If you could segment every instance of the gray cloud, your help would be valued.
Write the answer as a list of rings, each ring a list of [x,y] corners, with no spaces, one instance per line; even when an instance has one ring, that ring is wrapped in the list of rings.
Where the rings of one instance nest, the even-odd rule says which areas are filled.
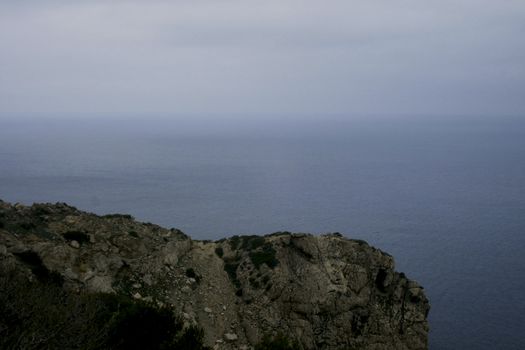
[[[525,4],[521,1],[462,0],[336,1],[327,2],[290,0],[250,1],[227,0],[223,1],[89,1],[78,2],[52,1],[0,1],[0,114],[23,113],[62,114],[127,114],[241,113],[458,114],[519,114],[525,112]]]

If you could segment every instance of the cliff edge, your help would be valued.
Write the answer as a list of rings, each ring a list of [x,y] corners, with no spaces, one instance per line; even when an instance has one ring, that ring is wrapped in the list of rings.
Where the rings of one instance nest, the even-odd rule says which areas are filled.
[[[167,229],[148,223],[137,222],[131,216],[118,214],[102,216],[84,212],[62,203],[53,204],[13,205],[0,201],[0,265],[14,268],[29,279],[43,269],[59,276],[66,290],[123,294],[136,299],[170,307],[189,325],[199,325],[204,331],[205,344],[215,349],[252,349],[264,336],[281,333],[297,341],[302,349],[427,349],[429,303],[421,286],[395,271],[393,258],[363,241],[348,239],[338,234],[315,235],[280,232],[264,236],[237,236],[217,241],[195,241],[177,229]],[[41,266],[35,269],[35,259],[23,259],[33,255]]]

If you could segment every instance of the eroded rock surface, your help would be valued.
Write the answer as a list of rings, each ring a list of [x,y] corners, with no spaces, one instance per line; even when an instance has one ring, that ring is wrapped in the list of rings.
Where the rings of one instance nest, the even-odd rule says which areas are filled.
[[[429,303],[421,286],[395,271],[393,257],[361,241],[348,239],[338,234],[315,236],[307,234],[276,233],[262,237],[254,236],[233,237],[214,242],[194,241],[177,229],[167,229],[148,223],[138,222],[128,215],[112,215],[100,216],[83,212],[65,204],[36,204],[32,206],[12,205],[0,201],[0,264],[15,266],[32,278],[42,272],[42,267],[35,266],[34,259],[40,259],[46,272],[56,274],[64,278],[64,288],[123,294],[162,305],[170,305],[188,324],[197,324],[204,329],[206,343],[216,349],[250,349],[266,334],[283,333],[298,341],[304,349],[427,349]]]

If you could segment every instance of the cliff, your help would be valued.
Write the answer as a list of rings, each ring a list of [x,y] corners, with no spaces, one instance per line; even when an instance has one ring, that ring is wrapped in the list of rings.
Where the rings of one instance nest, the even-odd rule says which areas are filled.
[[[395,271],[393,257],[360,241],[345,238],[338,234],[319,235],[276,233],[264,236],[236,236],[214,242],[193,240],[177,229],[167,229],[148,223],[137,222],[129,215],[112,215],[100,216],[80,211],[65,204],[36,204],[32,206],[12,205],[0,201],[0,264],[14,269],[31,280],[41,271],[59,276],[65,289],[76,292],[84,291],[123,294],[136,299],[170,307],[181,316],[187,326],[195,324],[203,328],[205,343],[215,349],[250,349],[265,336],[280,333],[298,341],[300,348],[308,349],[427,349],[429,303],[421,286]],[[32,260],[23,257],[34,256]]]

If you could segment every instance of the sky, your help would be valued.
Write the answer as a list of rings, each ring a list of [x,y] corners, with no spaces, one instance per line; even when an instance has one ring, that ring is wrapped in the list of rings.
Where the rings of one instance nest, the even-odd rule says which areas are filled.
[[[312,115],[336,114],[351,115],[410,115],[525,115],[525,0],[370,0],[362,1],[344,0],[322,1],[278,0],[252,1],[248,0],[126,1],[70,1],[0,0],[0,117],[23,115],[176,115],[221,114],[258,115],[271,114]]]

